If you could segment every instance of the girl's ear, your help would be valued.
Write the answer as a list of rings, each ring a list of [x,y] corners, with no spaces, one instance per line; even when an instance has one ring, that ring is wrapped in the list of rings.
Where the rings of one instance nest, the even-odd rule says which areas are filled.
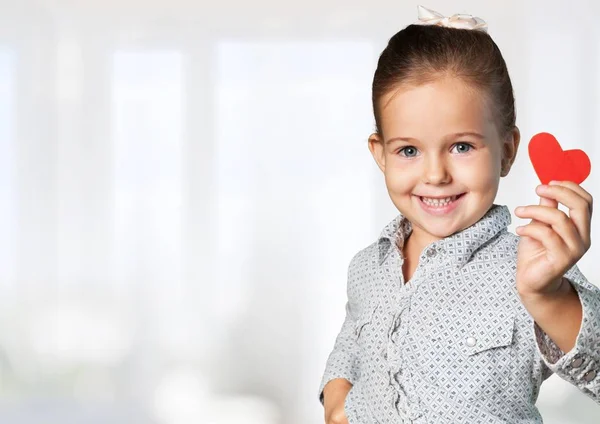
[[[520,130],[515,126],[508,136],[504,141],[502,151],[501,173],[501,177],[507,176],[515,160],[518,149],[520,142]]]
[[[380,134],[376,133],[372,133],[369,137],[368,141],[369,149],[378,166],[382,172],[385,172],[385,156],[384,141]]]

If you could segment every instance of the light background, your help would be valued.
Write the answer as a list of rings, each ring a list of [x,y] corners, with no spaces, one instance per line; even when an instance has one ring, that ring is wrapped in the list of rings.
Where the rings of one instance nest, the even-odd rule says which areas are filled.
[[[0,0],[0,423],[28,423],[302,424],[322,422],[322,409],[317,399],[318,383],[344,315],[346,269],[352,256],[375,239],[384,225],[396,215],[365,141],[373,128],[369,89],[378,55],[394,32],[417,19],[416,4],[405,1],[277,1]],[[502,181],[496,202],[514,207],[537,203],[536,180],[525,149],[530,136],[544,130],[556,135],[564,148],[581,148],[600,164],[598,115],[600,93],[598,4],[591,1],[433,1],[423,5],[446,14],[469,13],[485,18],[508,63],[516,93],[518,120],[524,139],[512,173]],[[538,404],[547,424],[598,423],[599,406],[554,375],[543,386]],[[595,244],[578,264],[590,281],[599,284],[600,274],[591,262],[600,252]],[[599,198],[597,174],[593,173],[582,186]],[[523,221],[514,217],[510,230]]]

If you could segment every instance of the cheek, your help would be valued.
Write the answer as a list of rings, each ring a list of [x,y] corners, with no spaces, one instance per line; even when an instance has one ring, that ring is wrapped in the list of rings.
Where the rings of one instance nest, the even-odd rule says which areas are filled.
[[[500,174],[500,162],[495,160],[492,155],[483,155],[475,158],[463,160],[457,160],[454,164],[454,168],[455,176],[461,176],[461,178],[471,180],[475,185],[479,182],[484,183],[498,179]]]
[[[394,167],[386,167],[385,178],[387,188],[390,193],[398,194],[411,193],[415,184],[415,177],[408,167],[399,168],[396,166]]]
[[[469,164],[463,163],[462,166],[457,166],[456,171],[455,178],[460,180],[462,182],[474,192],[487,193],[491,195],[496,191],[499,184],[500,174],[499,176],[500,169],[493,161],[485,160],[480,160]]]

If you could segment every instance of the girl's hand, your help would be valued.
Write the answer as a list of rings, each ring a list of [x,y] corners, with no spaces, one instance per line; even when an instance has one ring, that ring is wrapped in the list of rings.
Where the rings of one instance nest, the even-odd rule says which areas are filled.
[[[325,421],[326,424],[349,424],[344,410],[344,402],[342,401],[329,410],[326,410]]]
[[[345,400],[347,395],[352,387],[352,384],[348,381],[344,379],[334,379],[327,384],[324,389],[324,398],[325,420],[325,424],[349,424],[345,412]]]
[[[568,181],[554,182],[536,187],[536,192],[540,197],[540,204],[516,208],[515,213],[518,217],[533,219],[530,223],[524,226],[517,227],[516,232],[521,236],[518,246],[516,283],[519,294],[524,295],[553,294],[562,286],[564,273],[581,258],[591,245],[591,219],[593,208],[593,200],[591,195],[578,184]],[[557,208],[559,202],[569,208],[569,216]]]

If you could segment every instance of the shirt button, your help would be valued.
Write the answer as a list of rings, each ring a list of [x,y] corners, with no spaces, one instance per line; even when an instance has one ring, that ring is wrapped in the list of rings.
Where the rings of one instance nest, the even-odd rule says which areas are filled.
[[[427,252],[427,256],[431,257],[435,255],[436,251],[435,252],[435,248],[430,248]]]
[[[476,342],[476,339],[473,337],[468,337],[466,340],[466,344],[471,347],[475,346]]]
[[[576,358],[571,362],[572,367],[577,368],[581,366],[583,362],[583,359],[580,357]]]
[[[590,370],[592,371],[588,371],[584,376],[584,380],[587,382],[589,382],[593,380],[596,376],[596,371],[594,370]]]

